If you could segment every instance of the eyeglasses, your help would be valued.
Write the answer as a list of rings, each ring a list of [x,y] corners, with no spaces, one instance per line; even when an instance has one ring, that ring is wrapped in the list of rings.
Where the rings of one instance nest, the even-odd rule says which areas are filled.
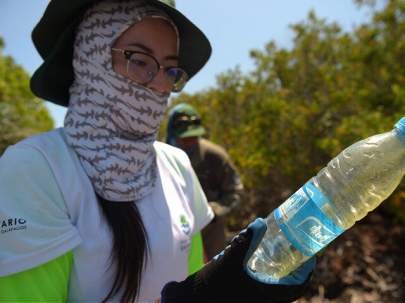
[[[201,119],[197,117],[193,116],[192,117],[188,116],[181,116],[179,117],[173,121],[173,128],[176,129],[185,129],[192,125],[193,125],[197,126],[201,124]]]
[[[136,82],[142,85],[146,85],[152,81],[156,76],[161,69],[163,69],[165,77],[170,84],[172,92],[180,92],[185,85],[188,79],[188,75],[182,68],[178,67],[167,67],[163,66],[158,62],[156,58],[149,54],[143,52],[113,48],[112,47],[112,51],[116,51],[122,53],[127,61],[126,70],[130,78]]]

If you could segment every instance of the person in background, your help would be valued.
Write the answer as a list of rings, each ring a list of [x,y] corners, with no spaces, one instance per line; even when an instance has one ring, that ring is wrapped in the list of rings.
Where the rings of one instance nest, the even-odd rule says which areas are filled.
[[[226,244],[226,219],[230,212],[239,206],[243,192],[243,186],[237,171],[225,149],[203,137],[206,133],[199,114],[195,108],[188,104],[184,103],[180,103],[175,106],[169,111],[167,127],[167,133],[166,142],[185,151],[189,157],[193,168],[197,175],[207,199],[215,214],[214,218],[207,227],[203,230],[204,238],[204,250],[208,259],[209,260],[223,250]]]
[[[290,276],[293,280],[260,281],[245,269],[245,260],[266,231],[265,223],[251,226],[223,254],[192,275],[188,264],[195,238],[214,216],[186,154],[179,149],[156,140],[169,95],[180,90],[206,64],[211,52],[210,43],[203,33],[189,20],[172,6],[157,0],[51,0],[32,34],[34,45],[44,61],[31,77],[31,88],[36,96],[68,108],[63,127],[25,139],[5,151],[0,160],[0,302],[160,302],[236,302],[241,299],[260,294],[261,299],[271,298],[276,300],[301,296],[314,267],[308,263],[305,270]],[[217,281],[227,278],[239,292],[219,292]]]

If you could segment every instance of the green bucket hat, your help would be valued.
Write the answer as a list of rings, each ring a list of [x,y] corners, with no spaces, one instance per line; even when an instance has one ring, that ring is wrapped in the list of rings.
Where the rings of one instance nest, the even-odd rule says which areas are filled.
[[[72,64],[73,56],[73,47],[75,35],[75,29],[79,24],[83,15],[90,6],[101,0],[51,0],[48,5],[42,17],[33,30],[32,35],[33,42],[37,50],[44,61],[40,67],[34,72],[30,83],[31,89],[35,95],[39,97],[59,105],[68,106],[69,98],[69,89],[73,81],[73,68]],[[211,46],[206,36],[189,20],[182,14],[174,8],[174,1],[147,0],[148,2],[166,13],[176,25],[179,31],[180,43],[179,56],[180,60],[180,64],[187,73],[190,79],[206,64],[211,54]]]
[[[205,129],[201,124],[201,118],[197,111],[191,105],[184,103],[180,103],[171,109],[169,113],[168,130],[169,133],[168,136],[184,138],[189,137],[198,137],[202,136],[206,133]]]

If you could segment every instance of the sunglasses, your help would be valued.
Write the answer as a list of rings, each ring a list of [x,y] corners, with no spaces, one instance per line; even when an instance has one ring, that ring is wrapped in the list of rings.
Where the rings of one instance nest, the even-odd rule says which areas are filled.
[[[173,128],[178,129],[183,129],[193,125],[196,126],[202,125],[201,124],[201,119],[197,117],[193,116],[194,117],[186,116],[180,116],[180,117],[173,121]]]

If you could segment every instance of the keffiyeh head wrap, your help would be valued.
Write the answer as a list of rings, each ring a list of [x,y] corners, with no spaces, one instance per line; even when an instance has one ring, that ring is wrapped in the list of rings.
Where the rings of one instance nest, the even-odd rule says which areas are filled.
[[[78,29],[75,42],[73,63],[75,79],[70,89],[70,101],[64,124],[67,141],[75,150],[97,193],[106,199],[113,201],[136,201],[141,199],[152,191],[156,179],[157,171],[153,142],[155,141],[160,123],[167,105],[167,96],[159,96],[147,88],[137,84],[114,72],[112,68],[111,48],[118,37],[132,25],[147,16],[154,16],[169,19],[163,12],[147,4],[145,0],[125,1],[109,0],[100,2],[87,11]]]

